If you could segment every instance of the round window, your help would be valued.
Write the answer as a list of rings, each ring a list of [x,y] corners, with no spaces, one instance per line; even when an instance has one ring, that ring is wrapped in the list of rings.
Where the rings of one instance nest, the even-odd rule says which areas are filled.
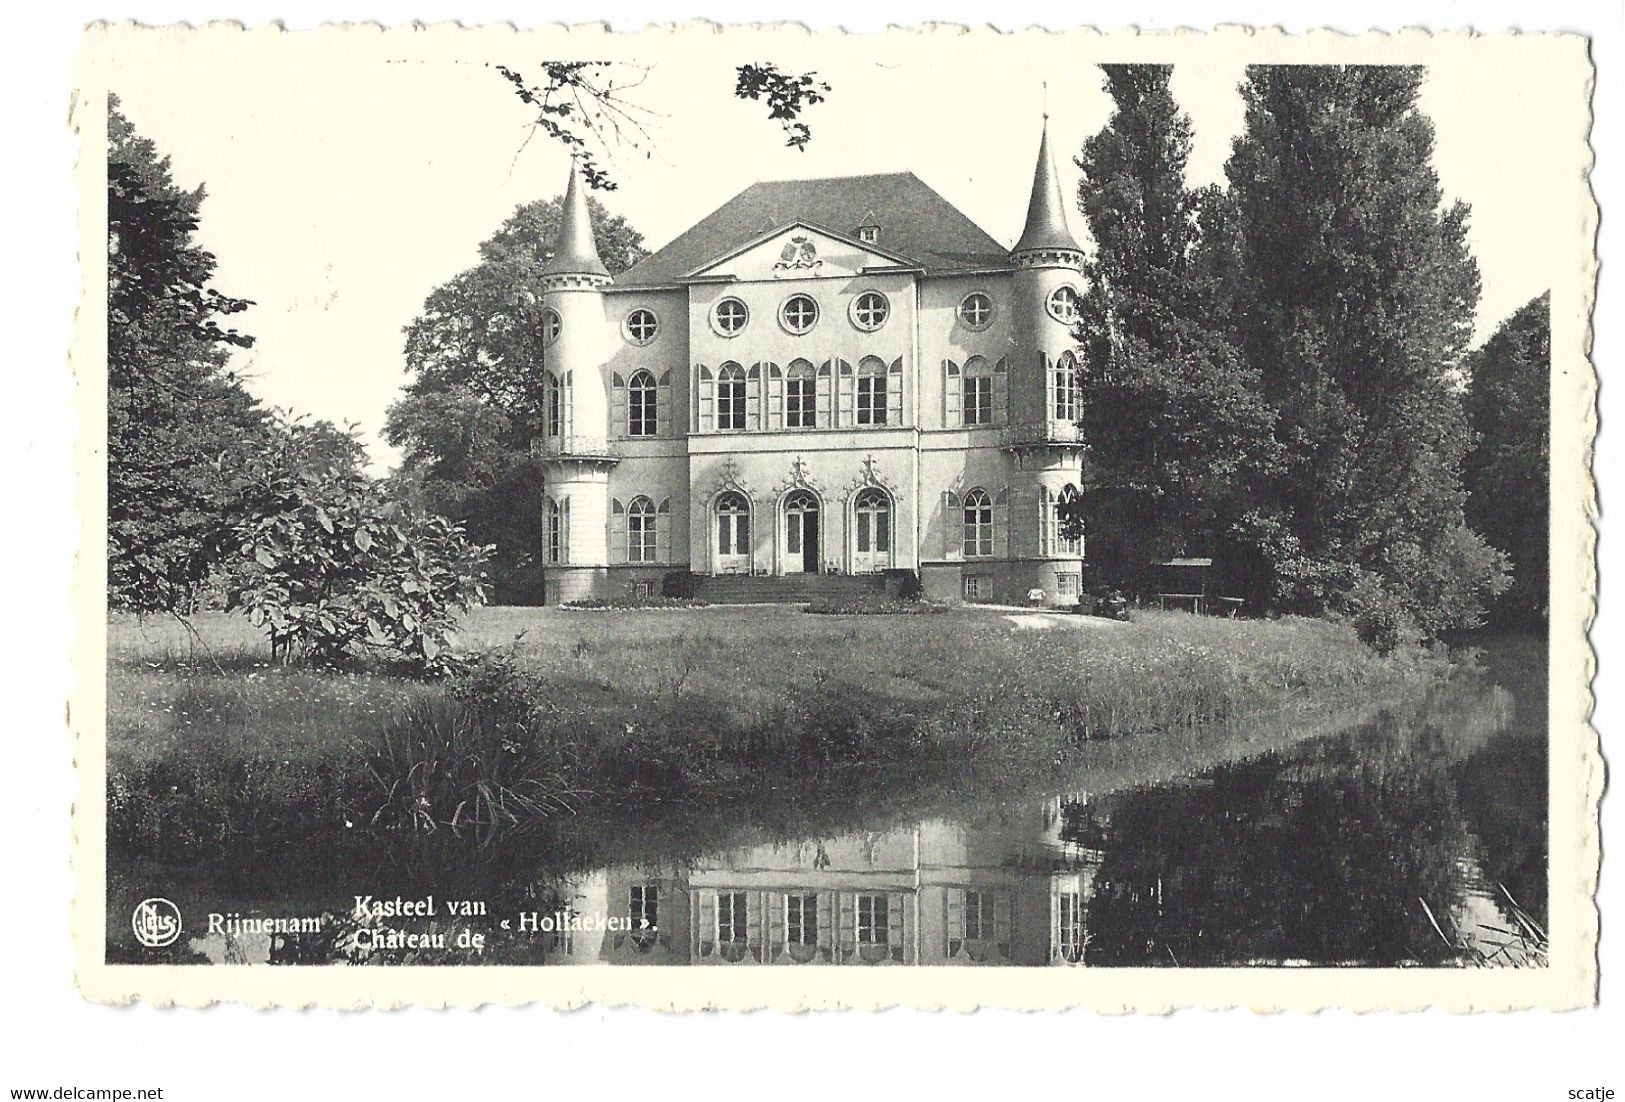
[[[626,338],[633,343],[640,345],[647,345],[654,339],[658,331],[658,319],[650,309],[640,308],[632,311],[628,314],[623,325],[623,331]]]
[[[559,337],[562,327],[562,319],[558,312],[551,308],[545,308],[542,313],[542,334],[544,344],[551,344]]]
[[[809,295],[797,294],[787,299],[781,307],[779,315],[781,324],[788,332],[798,335],[807,333],[813,328],[819,318],[819,309],[817,304]]]
[[[858,328],[865,331],[875,331],[883,325],[889,315],[889,302],[884,294],[877,291],[867,291],[860,294],[853,299],[850,312],[853,324]]]
[[[749,319],[749,311],[747,306],[737,298],[730,297],[719,300],[712,312],[712,326],[721,335],[729,337],[736,335],[746,327]]]
[[[978,291],[967,296],[960,305],[959,315],[963,323],[969,328],[975,330],[985,329],[991,324],[994,313],[993,301],[989,295]]]
[[[1065,324],[1072,324],[1079,319],[1081,301],[1078,291],[1070,285],[1063,285],[1055,290],[1049,297],[1047,305],[1049,314],[1057,320]]]

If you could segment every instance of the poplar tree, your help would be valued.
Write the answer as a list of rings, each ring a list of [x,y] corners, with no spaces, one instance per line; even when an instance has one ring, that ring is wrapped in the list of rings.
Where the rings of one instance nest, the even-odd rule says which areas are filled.
[[[1240,351],[1259,372],[1265,398],[1276,414],[1274,435],[1284,466],[1245,525],[1273,577],[1278,598],[1310,609],[1341,608],[1353,613],[1369,638],[1388,643],[1414,628],[1426,634],[1477,623],[1487,602],[1506,584],[1501,557],[1465,524],[1461,470],[1470,437],[1462,400],[1465,359],[1479,293],[1479,275],[1466,243],[1468,208],[1444,203],[1434,166],[1432,124],[1417,107],[1425,72],[1416,66],[1254,66],[1242,86],[1246,124],[1227,165],[1238,253],[1231,315]]]
[[[1099,578],[1138,587],[1152,561],[1178,554],[1216,554],[1232,572],[1238,557],[1230,552],[1236,523],[1250,505],[1251,488],[1272,464],[1271,413],[1262,400],[1258,373],[1241,359],[1219,325],[1229,242],[1223,195],[1215,188],[1192,190],[1184,179],[1191,148],[1191,126],[1170,92],[1170,67],[1157,65],[1103,65],[1115,112],[1104,129],[1084,143],[1078,162],[1083,174],[1078,196],[1096,247],[1085,268],[1087,288],[1080,326],[1082,403],[1081,430],[1090,447],[1084,509],[1089,519],[1091,561]]]

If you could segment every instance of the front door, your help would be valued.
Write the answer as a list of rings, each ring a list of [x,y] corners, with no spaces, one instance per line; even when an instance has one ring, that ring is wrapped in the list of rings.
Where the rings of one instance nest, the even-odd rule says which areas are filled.
[[[740,494],[730,491],[719,498],[716,505],[714,530],[715,552],[715,572],[721,574],[750,573],[751,551],[749,502]]]
[[[883,571],[891,566],[891,509],[889,496],[882,490],[871,488],[860,492],[854,504],[853,561],[852,569],[854,573],[869,573]]]
[[[784,573],[819,573],[819,507],[816,497],[807,491],[796,491],[785,502],[785,544]]]

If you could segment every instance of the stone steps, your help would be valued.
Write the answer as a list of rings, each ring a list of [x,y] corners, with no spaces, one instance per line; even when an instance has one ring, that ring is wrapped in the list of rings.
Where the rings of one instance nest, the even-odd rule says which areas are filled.
[[[694,597],[713,604],[794,603],[885,594],[885,576],[877,574],[864,575],[798,575],[776,576],[726,575],[702,577]]]

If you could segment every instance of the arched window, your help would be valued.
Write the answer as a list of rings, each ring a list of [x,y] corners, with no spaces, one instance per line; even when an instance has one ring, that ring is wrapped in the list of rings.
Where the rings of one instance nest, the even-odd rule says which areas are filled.
[[[789,364],[786,381],[786,426],[790,428],[814,428],[817,424],[816,369],[812,363],[804,359],[796,359]]]
[[[746,373],[740,364],[730,362],[723,365],[718,373],[716,391],[716,420],[718,430],[744,430],[746,426]]]
[[[644,563],[658,561],[657,549],[658,541],[655,504],[647,497],[641,495],[632,499],[626,509],[627,539],[627,562]]]
[[[1075,422],[1079,415],[1079,405],[1078,378],[1075,358],[1070,351],[1063,353],[1056,362],[1054,370],[1054,421]]]
[[[628,435],[635,437],[654,436],[657,432],[657,382],[652,373],[646,370],[639,370],[632,375],[628,383]]]
[[[963,424],[968,426],[992,424],[994,407],[993,372],[987,360],[980,356],[972,356],[965,364],[963,375]]]
[[[869,487],[859,493],[854,502],[855,572],[861,572],[885,569],[888,565],[891,548],[891,503],[889,495],[879,487]]]
[[[883,425],[888,423],[888,369],[885,362],[876,357],[871,356],[862,358],[858,366],[857,389],[857,425]]]
[[[570,501],[568,497],[557,499],[549,495],[544,498],[544,559],[550,564],[564,564],[570,561],[569,529],[570,525]]]
[[[545,525],[544,529],[545,549],[545,562],[552,564],[563,562],[563,539],[562,510],[557,500],[548,495],[545,499]]]
[[[963,554],[967,557],[988,557],[994,555],[994,529],[993,502],[985,491],[977,487],[965,495],[963,506]]]
[[[1062,530],[1061,518],[1076,508],[1079,493],[1075,486],[1069,483],[1062,488],[1059,498],[1056,539],[1052,546],[1058,548],[1060,554],[1075,555],[1082,555],[1082,538],[1067,538]]]

